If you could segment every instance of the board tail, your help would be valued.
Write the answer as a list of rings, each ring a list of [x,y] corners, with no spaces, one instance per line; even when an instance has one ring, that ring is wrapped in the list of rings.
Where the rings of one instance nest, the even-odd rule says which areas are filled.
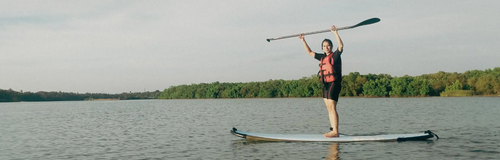
[[[402,137],[397,139],[397,141],[417,141],[426,140],[430,138],[436,137],[438,140],[439,138],[436,134],[429,130],[428,130],[423,133],[425,133],[428,135],[424,135],[415,137]]]
[[[244,138],[246,139],[246,135],[241,133],[238,133],[236,132],[237,130],[234,126],[230,132],[232,134],[239,137]]]

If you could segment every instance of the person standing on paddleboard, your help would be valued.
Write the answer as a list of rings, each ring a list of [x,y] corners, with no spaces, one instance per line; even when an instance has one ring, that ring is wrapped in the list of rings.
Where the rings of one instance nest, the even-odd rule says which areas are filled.
[[[324,102],[327,108],[330,122],[331,124],[330,132],[324,134],[325,137],[339,137],[338,126],[338,114],[336,109],[339,96],[341,88],[342,77],[341,68],[342,65],[341,56],[343,49],[343,43],[339,35],[336,27],[332,25],[331,30],[335,35],[338,43],[338,47],[333,53],[332,49],[333,45],[331,40],[327,39],[323,40],[322,47],[324,54],[318,53],[313,52],[308,45],[303,35],[299,33],[299,37],[303,43],[307,53],[316,59],[320,61],[320,70],[319,72],[321,81],[323,84],[323,94]]]

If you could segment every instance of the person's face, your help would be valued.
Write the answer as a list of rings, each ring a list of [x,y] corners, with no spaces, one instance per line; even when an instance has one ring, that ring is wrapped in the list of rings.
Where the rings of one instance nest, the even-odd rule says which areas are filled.
[[[331,53],[331,47],[332,47],[328,42],[324,41],[322,45],[323,47],[323,51],[326,53]]]

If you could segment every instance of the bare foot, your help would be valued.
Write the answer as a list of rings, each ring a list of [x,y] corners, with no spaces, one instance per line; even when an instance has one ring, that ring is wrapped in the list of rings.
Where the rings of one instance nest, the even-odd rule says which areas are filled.
[[[324,134],[323,135],[328,138],[339,137],[339,134],[335,132],[332,131]]]

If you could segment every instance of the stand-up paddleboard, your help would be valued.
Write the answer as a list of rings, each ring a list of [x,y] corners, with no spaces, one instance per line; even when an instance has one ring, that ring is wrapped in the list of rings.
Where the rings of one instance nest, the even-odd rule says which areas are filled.
[[[233,135],[250,140],[265,141],[302,141],[306,142],[309,141],[313,142],[314,141],[318,142],[322,141],[327,142],[325,141],[334,142],[351,142],[374,141],[407,141],[420,140],[424,140],[435,137],[439,139],[439,137],[435,134],[429,130],[422,133],[408,134],[390,134],[384,135],[362,136],[353,136],[341,135],[338,137],[328,138],[321,134],[277,134],[257,133],[238,131],[235,127],[230,131]]]

